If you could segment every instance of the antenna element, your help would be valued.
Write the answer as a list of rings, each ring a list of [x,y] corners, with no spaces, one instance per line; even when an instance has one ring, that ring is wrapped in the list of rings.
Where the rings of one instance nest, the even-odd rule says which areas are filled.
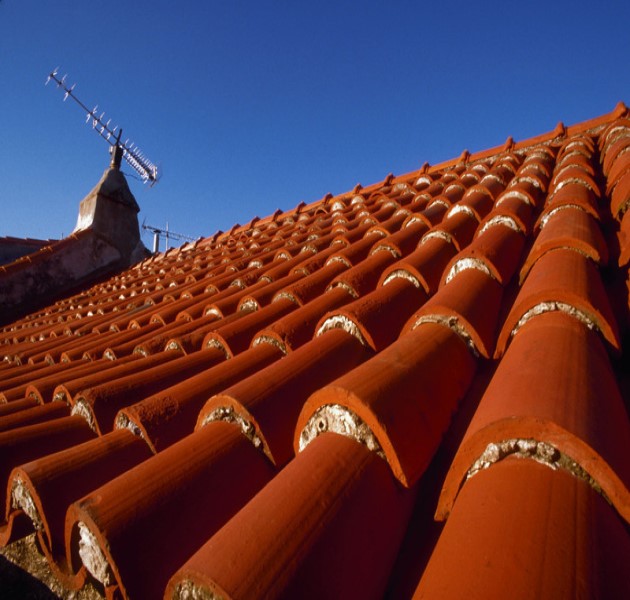
[[[57,87],[64,90],[64,102],[69,96],[86,112],[86,124],[91,121],[93,129],[110,144],[112,156],[112,167],[119,169],[122,157],[137,172],[144,183],[149,182],[152,187],[158,180],[161,175],[158,171],[158,167],[153,163],[141,152],[137,146],[128,140],[123,143],[120,142],[122,129],[117,126],[110,127],[111,119],[104,120],[105,113],[98,114],[98,105],[91,110],[73,94],[76,83],[69,88],[66,83],[67,74],[58,79],[58,69],[54,69],[47,78],[46,85],[51,79],[57,83]]]
[[[160,236],[166,240],[166,250],[169,250],[169,240],[172,239],[182,241],[189,241],[193,242],[197,239],[186,235],[169,231],[168,221],[166,225],[166,229],[163,229],[148,225],[143,222],[141,229],[151,231],[154,235],[153,253],[159,252],[159,244]]]

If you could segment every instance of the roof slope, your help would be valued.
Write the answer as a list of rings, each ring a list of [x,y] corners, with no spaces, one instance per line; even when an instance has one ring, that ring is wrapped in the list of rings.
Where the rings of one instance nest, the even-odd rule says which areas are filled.
[[[267,217],[145,260],[103,282],[5,326],[0,333],[0,483],[5,489],[0,544],[32,535],[58,583],[70,591],[92,584],[110,597],[136,598],[409,597],[629,597],[630,439],[628,377],[630,314],[630,118],[621,103],[612,114],[533,138],[429,167]]]

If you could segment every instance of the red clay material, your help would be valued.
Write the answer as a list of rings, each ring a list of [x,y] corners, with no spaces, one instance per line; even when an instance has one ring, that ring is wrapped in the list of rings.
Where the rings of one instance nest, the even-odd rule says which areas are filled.
[[[527,173],[518,175],[514,177],[506,191],[508,193],[514,190],[525,193],[529,198],[533,199],[535,207],[539,207],[546,195],[544,191],[546,187],[545,181],[548,179],[539,172],[533,173],[529,171]]]
[[[163,348],[166,350],[176,349],[186,354],[190,354],[202,349],[203,341],[207,334],[231,323],[248,315],[251,311],[237,311],[228,317],[220,318],[216,315],[209,315],[195,320],[193,324],[197,325],[189,331],[171,332],[175,335],[169,339]]]
[[[75,417],[71,416],[31,425],[0,433],[0,489],[6,489],[6,485],[10,471],[15,467],[29,461],[83,442],[93,438],[94,434],[81,417]],[[6,515],[5,495],[0,493],[0,514]]]
[[[91,333],[80,337],[77,336],[54,338],[38,342],[28,342],[20,345],[19,349],[15,349],[16,353],[14,358],[22,364],[29,362],[29,364],[36,364],[46,361],[50,364],[59,361],[62,351],[70,346],[86,344],[94,340],[100,338],[98,334]]]
[[[290,298],[300,305],[306,304],[319,296],[325,292],[330,282],[338,275],[349,268],[348,264],[331,259],[325,266],[297,282],[287,287],[282,291],[277,293],[276,298],[280,296],[286,296]]]
[[[550,196],[552,196],[559,192],[565,185],[572,183],[576,183],[585,187],[592,191],[598,199],[602,196],[598,186],[591,176],[581,169],[577,167],[570,167],[563,171],[561,179],[554,185],[550,185],[549,192]]]
[[[497,321],[503,295],[503,289],[500,284],[485,273],[475,268],[462,270],[446,285],[442,288],[408,320],[403,331],[407,332],[414,329],[423,322],[440,322],[461,332],[477,352],[486,359],[491,357],[495,346]]]
[[[614,161],[608,174],[608,187],[609,189],[616,184],[623,175],[630,171],[630,153],[625,153],[620,156]]]
[[[0,389],[3,391],[19,386],[23,386],[23,390],[30,383],[39,379],[52,375],[56,376],[62,379],[66,376],[66,372],[76,369],[80,366],[85,367],[89,365],[85,364],[65,364],[43,365],[35,366],[27,365],[20,367],[14,367],[5,362],[6,367],[10,367],[11,376],[7,375],[3,376],[0,382]],[[102,369],[103,363],[100,363]]]
[[[493,198],[485,188],[475,185],[467,190],[464,196],[458,205],[466,206],[473,210],[479,222],[491,211],[493,204]]]
[[[476,371],[476,362],[462,338],[446,326],[426,322],[402,337],[377,355],[313,394],[305,404],[298,420],[294,444],[296,448],[303,447],[314,434],[338,426],[332,421],[317,418],[318,411],[327,405],[340,406],[353,412],[369,427],[383,451],[395,476],[407,487],[412,487],[424,471],[438,447],[455,409],[468,388]]]
[[[34,398],[27,397],[20,400],[16,400],[5,404],[0,404],[0,418],[17,413],[21,411],[35,407],[41,404]]]
[[[365,447],[345,437],[328,433],[319,437],[202,547],[170,580],[165,597],[180,600],[186,597],[185,590],[194,590],[204,597],[238,598],[242,600],[268,598],[382,598],[409,516],[415,492],[398,488],[384,461]]]
[[[259,331],[252,341],[253,345],[264,342],[275,344],[286,353],[296,349],[311,340],[315,333],[317,323],[326,312],[337,309],[353,299],[347,290],[342,287],[337,287],[328,291],[292,312],[277,320],[269,326]]]
[[[344,262],[352,264],[358,264],[367,257],[372,249],[383,237],[383,233],[379,231],[366,231],[365,236],[348,246],[340,248],[335,244],[329,249],[334,250],[327,259],[326,264],[334,262],[340,257]]]
[[[376,352],[380,351],[396,339],[406,321],[418,308],[424,304],[428,297],[425,291],[407,279],[395,278],[385,285],[346,305],[342,309],[330,312],[323,317],[315,329],[319,334],[332,328],[340,328],[352,334]]]
[[[454,257],[444,270],[440,286],[444,286],[449,278],[453,276],[453,268],[462,261],[479,261],[483,263],[492,277],[496,279],[503,286],[507,285],[515,272],[520,261],[524,246],[525,239],[523,234],[502,223],[497,223],[488,228],[472,242],[469,246]]]
[[[372,252],[376,251],[380,247],[390,248],[396,252],[401,256],[408,254],[414,250],[419,242],[424,233],[428,231],[426,224],[420,221],[415,221],[408,226],[393,234],[388,236],[374,245]]]
[[[605,500],[584,482],[563,471],[556,471],[530,460],[508,459],[474,476],[464,485],[413,598],[466,598],[482,600],[490,598],[515,598],[536,600],[542,598],[624,598],[630,596],[630,580],[627,569],[630,562],[630,538],[622,522]]]
[[[27,515],[21,509],[13,509],[8,515],[4,522],[0,524],[0,549],[33,533],[33,524]]]
[[[437,515],[441,520],[449,514],[465,475],[481,457],[487,455],[490,466],[511,450],[502,451],[500,444],[507,440],[534,440],[534,457],[556,467],[568,469],[581,478],[590,479],[600,488],[623,517],[630,523],[630,464],[626,459],[630,450],[630,423],[606,351],[597,334],[575,319],[558,311],[538,316],[527,323],[512,341],[481,401],[451,467],[441,495]],[[541,448],[536,447],[536,443],[547,444]]]
[[[267,344],[261,344],[244,352],[233,358],[201,372],[175,385],[167,387],[139,402],[131,404],[120,411],[115,422],[117,427],[130,427],[141,435],[154,451],[160,451],[178,441],[193,431],[200,410],[208,398],[269,365],[282,357],[282,352],[274,346]]]
[[[600,219],[599,211],[597,206],[598,200],[593,191],[583,185],[576,183],[569,183],[556,192],[554,196],[549,199],[545,205],[544,209],[536,224],[536,228],[539,228],[542,220],[552,211],[561,207],[574,206],[581,208],[585,212],[593,216],[593,218],[599,221]]]
[[[206,336],[203,342],[203,348],[221,348],[229,359],[248,348],[255,334],[267,326],[297,309],[299,305],[286,298],[280,298],[262,309],[257,310],[238,320],[228,325],[220,327]]]
[[[505,188],[505,182],[503,182],[501,177],[497,175],[492,173],[488,173],[483,177],[478,185],[483,188],[485,188],[491,193],[492,197],[496,200],[501,193]]]
[[[417,250],[384,270],[378,285],[384,285],[394,278],[398,277],[409,278],[419,284],[431,296],[438,288],[440,279],[446,266],[456,253],[455,245],[440,237],[434,237],[421,242]]]
[[[286,287],[302,279],[306,275],[302,272],[295,272],[276,281],[271,282],[267,282],[267,285],[258,290],[243,296],[237,309],[242,310],[247,307],[251,310],[258,310],[269,305],[276,293]]]
[[[620,267],[626,267],[630,262],[630,209],[625,214],[621,222],[620,227],[619,235],[620,253],[618,263]]]
[[[108,368],[103,368],[98,372],[82,377],[67,379],[61,384],[55,387],[52,396],[52,400],[65,402],[69,404],[74,404],[74,396],[81,391],[119,378],[137,373],[156,366],[164,364],[183,355],[179,350],[172,350],[147,357],[135,356],[108,362]]]
[[[627,172],[619,181],[612,192],[611,201],[611,213],[617,220],[625,212],[630,212],[630,172]]]
[[[520,280],[524,281],[531,268],[540,257],[547,252],[559,248],[571,248],[584,255],[600,266],[605,266],[608,261],[608,249],[598,222],[589,214],[578,208],[566,207],[551,215],[542,230],[538,235],[530,252],[520,272]]]
[[[20,412],[0,417],[0,432],[6,431],[20,427],[33,424],[40,423],[54,419],[69,416],[70,412],[70,408],[66,405],[61,403],[49,403],[22,410]]]
[[[29,394],[41,403],[52,401],[52,395],[53,391],[58,384],[65,379],[85,376],[102,371],[106,368],[113,365],[112,361],[102,360],[101,361],[87,362],[81,361],[74,365],[69,365],[69,368],[61,373],[53,373],[49,375],[34,378],[24,383],[10,389],[6,389],[0,396],[9,402],[16,399],[21,399],[25,397]],[[133,356],[133,359],[127,359],[125,362],[138,358]]]
[[[520,231],[527,235],[531,232],[533,221],[533,206],[517,196],[507,196],[503,195],[497,202],[496,206],[492,211],[480,225],[477,232],[480,232],[489,225],[489,221],[493,223],[504,218],[512,219]]]
[[[235,415],[253,427],[262,444],[262,448],[275,466],[281,467],[293,457],[293,437],[299,412],[311,393],[368,359],[372,353],[354,337],[341,330],[331,330],[316,338],[281,360],[276,361],[260,371],[240,380],[220,394],[213,396],[200,411],[196,427],[202,427],[213,420],[232,419]]]
[[[430,228],[440,223],[450,207],[450,204],[443,199],[436,202],[435,200],[431,201],[426,209],[422,210],[420,213],[416,213],[414,216],[422,220]]]
[[[69,348],[60,354],[60,359],[63,362],[69,362],[81,359],[88,360],[97,360],[104,352],[109,347],[115,347],[133,340],[137,340],[141,333],[136,330],[125,330],[121,332],[110,332],[106,334],[100,334],[97,339],[88,343],[87,341],[76,345],[71,349]],[[160,328],[160,326],[154,323],[142,330],[142,334],[146,334]]]
[[[146,327],[136,332],[136,338],[132,337],[126,342],[111,346],[105,349],[103,356],[110,359],[119,359],[133,353],[139,346],[145,346],[145,355],[163,350],[166,342],[170,337],[189,330],[195,326],[187,322],[174,322],[167,325],[160,325],[155,329],[147,329]]]
[[[468,245],[472,239],[479,224],[475,216],[463,211],[452,214],[440,224],[433,228],[427,235],[432,236],[441,232],[445,233],[455,246],[458,251],[462,249]]]
[[[543,311],[568,309],[573,308],[580,312],[573,311],[576,317],[585,318],[600,331],[612,348],[619,350],[620,346],[617,324],[611,309],[607,294],[596,266],[587,258],[573,250],[563,249],[556,249],[543,255],[533,266],[514,303],[506,319],[498,339],[495,357],[501,357],[523,316],[533,316]]]
[[[609,145],[606,148],[603,152],[602,169],[605,175],[608,175],[612,166],[620,154],[627,152],[630,147],[630,137],[627,132],[626,135],[618,138]]]
[[[156,598],[162,595],[167,581],[184,562],[261,488],[272,478],[273,470],[265,456],[250,443],[235,425],[218,421],[190,435],[177,444],[145,461],[97,489],[69,507],[66,523],[67,553],[75,570],[80,566],[78,553],[79,523],[84,523],[108,563],[99,577],[106,586],[117,585],[121,598]]]
[[[71,575],[66,562],[64,532],[66,512],[68,505],[110,480],[150,457],[151,453],[145,442],[126,430],[118,430],[97,438],[24,464],[13,470],[10,477],[9,490],[12,482],[20,481],[20,485],[27,491],[36,511],[36,518],[40,523],[37,534],[40,546],[53,569],[67,577]]]
[[[113,427],[116,413],[122,408],[130,405],[163,389],[185,380],[225,360],[225,354],[220,350],[215,348],[199,352],[172,360],[165,364],[153,367],[144,371],[120,378],[112,382],[93,387],[82,391],[75,399],[74,410],[78,410],[78,406],[90,425],[100,434],[110,431]]]
[[[352,291],[353,295],[359,297],[373,290],[376,286],[382,271],[398,259],[393,254],[386,250],[380,250],[357,265],[345,271],[336,277],[329,286],[332,287],[342,285]]]

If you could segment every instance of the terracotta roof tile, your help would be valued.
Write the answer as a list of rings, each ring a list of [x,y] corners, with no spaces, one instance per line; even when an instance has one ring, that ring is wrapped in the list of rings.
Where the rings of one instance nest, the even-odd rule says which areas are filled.
[[[443,519],[452,507],[457,491],[464,479],[512,454],[539,461],[555,468],[564,469],[590,482],[608,498],[626,520],[630,519],[630,463],[623,458],[630,449],[630,425],[607,353],[597,333],[572,316],[557,311],[540,315],[528,321],[516,335],[501,362],[473,418],[445,484],[438,512]]]
[[[424,323],[366,362],[312,395],[303,407],[296,430],[296,447],[303,449],[315,437],[325,431],[331,431],[355,437],[373,449],[384,453],[396,477],[406,486],[412,486],[425,469],[436,450],[458,403],[464,395],[474,375],[476,364],[471,352],[460,336],[448,327],[431,323]],[[440,397],[441,403],[431,402],[434,397]]]
[[[451,260],[444,270],[440,285],[444,286],[461,271],[471,268],[477,269],[482,271],[503,285],[507,285],[515,272],[520,261],[525,244],[525,238],[523,234],[513,223],[501,219],[494,221],[490,219],[479,228],[480,233],[471,243],[455,256]]]
[[[171,575],[196,549],[272,477],[273,471],[265,456],[242,435],[238,426],[218,421],[188,436],[175,445],[113,479],[70,506],[66,522],[66,541],[81,537],[84,541],[81,559],[93,576],[107,587],[117,586],[125,597],[159,596]],[[207,496],[209,492],[213,495],[212,506],[208,507]],[[169,552],[164,552],[165,535],[168,540]],[[168,522],[168,534],[163,526]],[[75,571],[79,564],[72,563]]]
[[[465,268],[445,285],[408,320],[405,331],[411,331],[424,323],[440,323],[454,330],[467,342],[475,354],[488,358],[492,355],[495,344],[497,321],[503,293],[500,283],[484,272],[476,268]]]
[[[342,436],[322,434],[199,550],[171,579],[166,595],[181,598],[190,592],[205,595],[219,594],[224,597],[254,598],[273,597],[379,597],[385,590],[389,572],[394,561],[414,496],[411,491],[401,491],[396,485],[384,461],[361,445]],[[361,577],[355,575],[359,564]]]
[[[293,436],[300,411],[310,394],[326,383],[342,375],[367,359],[372,353],[353,336],[338,330],[334,330],[321,335],[281,360],[277,360],[256,373],[242,379],[211,398],[199,413],[197,428],[203,427],[217,419],[238,422],[246,435],[256,440],[274,464],[280,468],[293,457]]]
[[[503,596],[507,591],[521,598],[560,597],[592,597],[611,598],[625,596],[630,590],[626,569],[630,556],[630,540],[627,531],[610,506],[584,481],[562,471],[554,471],[533,461],[508,459],[475,476],[463,486],[457,503],[443,531],[413,598],[486,598]]]
[[[521,281],[525,279],[530,269],[543,254],[558,248],[570,248],[588,257],[600,266],[608,264],[608,249],[600,228],[596,220],[588,213],[573,205],[569,205],[563,210],[558,209],[545,215],[544,226],[538,235],[523,267],[520,276]]]
[[[416,597],[613,596],[627,585],[630,509],[630,383],[626,371],[630,317],[630,119],[622,103],[607,115],[478,152],[465,151],[451,160],[297,206],[142,260],[59,297],[0,327],[0,480],[4,487],[0,547],[31,534],[53,573],[68,590],[78,591],[89,582],[110,598],[185,598],[219,593],[236,597],[412,597]],[[51,256],[89,246],[90,233],[82,233],[0,270],[0,293],[18,270],[45,269]]]
[[[277,345],[285,353],[289,352],[306,343],[314,334],[316,325],[325,312],[339,307],[353,299],[349,291],[342,287],[336,287],[329,289],[324,293],[305,302],[305,294],[312,295],[314,289],[320,288],[324,291],[323,284],[327,283],[335,273],[346,268],[342,263],[335,262],[322,270],[323,278],[314,274],[306,278],[310,286],[292,286],[277,293],[273,302],[289,299],[300,307],[277,320],[269,326],[262,329],[253,337],[252,344],[254,345],[263,341]]]
[[[187,379],[224,359],[224,353],[217,349],[210,349],[193,354],[177,358],[164,364],[151,367],[141,372],[127,375],[83,390],[73,398],[73,414],[79,414],[83,416],[88,424],[98,433],[105,433],[113,428],[115,416],[119,409],[131,403],[133,396],[137,399],[148,396],[163,388]]]
[[[549,311],[560,311],[569,312],[592,327],[598,329],[610,345],[618,350],[620,346],[618,328],[600,275],[595,265],[586,257],[572,249],[558,248],[543,255],[532,267],[503,326],[497,346],[497,355],[501,355],[509,342],[525,322],[541,313]]]
[[[79,589],[84,583],[85,568],[77,578],[66,559],[65,536],[65,519],[67,507],[95,488],[123,473],[152,455],[143,441],[126,430],[118,430],[24,464],[14,469],[9,477],[9,487],[17,507],[23,508],[33,522],[41,548],[57,576],[71,589]]]
[[[260,344],[228,360],[223,361],[192,376],[175,381],[172,385],[162,384],[159,393],[145,394],[144,399],[134,402],[122,397],[118,403],[120,410],[116,416],[115,426],[128,428],[142,436],[152,449],[158,451],[171,445],[193,431],[199,412],[208,398],[281,358],[283,354],[276,346],[268,344]],[[220,350],[214,349],[204,351],[210,353],[224,355]]]

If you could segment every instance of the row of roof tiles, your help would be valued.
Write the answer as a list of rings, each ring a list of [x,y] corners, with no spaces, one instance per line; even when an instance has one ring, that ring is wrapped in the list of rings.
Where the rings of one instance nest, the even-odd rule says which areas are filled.
[[[619,111],[564,138],[537,139],[522,147],[509,144],[472,162],[415,173],[279,215],[155,256],[104,282],[8,325],[1,332],[0,479],[7,489],[0,540],[4,545],[32,531],[55,576],[70,590],[94,581],[107,595],[133,598],[363,596],[489,597],[510,591],[520,597],[605,596],[628,588],[630,497],[630,428],[621,365],[627,359],[629,230],[630,122]],[[408,538],[427,507],[445,522],[420,550]],[[409,560],[413,544],[424,560]]]

